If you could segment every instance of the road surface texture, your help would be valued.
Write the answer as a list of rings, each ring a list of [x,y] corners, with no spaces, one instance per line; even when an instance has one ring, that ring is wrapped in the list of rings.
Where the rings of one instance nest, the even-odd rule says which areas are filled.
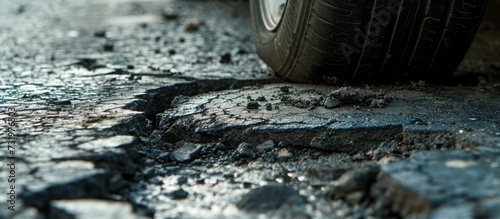
[[[292,84],[278,79],[257,56],[252,40],[247,3],[243,1],[119,0],[108,1],[78,0],[8,1],[0,0],[0,110],[1,127],[0,218],[345,218],[500,218],[500,41],[500,1],[492,1],[474,44],[455,77],[447,85],[435,85],[420,81],[405,84],[324,86]]]

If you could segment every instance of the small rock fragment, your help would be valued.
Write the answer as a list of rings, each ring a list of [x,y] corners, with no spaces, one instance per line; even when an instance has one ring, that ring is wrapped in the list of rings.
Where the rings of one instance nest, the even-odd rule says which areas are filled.
[[[265,185],[252,190],[248,193],[244,195],[242,199],[236,204],[238,208],[245,211],[262,213],[278,209],[283,206],[301,206],[305,204],[304,198],[293,188],[289,186],[280,184],[272,184],[268,185]]]
[[[189,193],[186,191],[182,189],[178,189],[176,190],[175,190],[169,193],[167,193],[167,196],[171,198],[172,199],[176,200],[185,199],[189,196]]]
[[[246,109],[259,109],[260,105],[258,102],[254,101],[251,101],[247,104]]]
[[[90,71],[95,70],[95,69],[103,67],[103,66],[98,64],[96,59],[86,58],[82,58],[76,63],[74,64],[81,66]]]
[[[267,103],[266,106],[266,110],[270,110],[268,111],[272,110],[272,104],[271,103]]]
[[[289,87],[287,86],[282,86],[284,87],[280,87],[280,91],[284,93],[288,93],[289,91]]]
[[[201,25],[198,21],[193,21],[186,25],[185,30],[189,32],[193,32],[198,31]]]
[[[177,184],[180,185],[186,184],[188,181],[188,177],[184,176],[180,176],[177,180]]]
[[[366,196],[371,184],[375,181],[376,176],[379,171],[378,167],[364,167],[366,168],[357,169],[347,172],[341,176],[338,180],[333,183],[333,191],[336,198],[344,199],[352,204],[359,203]]]
[[[230,63],[232,59],[231,60],[231,55],[230,53],[226,53],[221,56],[220,57],[219,63],[220,62],[222,64],[226,64]]]
[[[237,51],[238,56],[239,55],[242,55],[247,53],[247,51],[245,49],[241,48]]]
[[[26,11],[27,7],[27,5],[23,4],[19,6],[16,11],[17,14],[22,14]]]
[[[243,188],[247,188],[245,189],[251,188],[252,184],[253,183],[247,182],[243,182]]]
[[[180,16],[171,9],[165,9],[164,11],[163,9],[162,15],[165,20],[177,20],[179,17]]]
[[[267,101],[267,99],[263,96],[258,97],[256,100],[259,101]]]
[[[94,37],[103,38],[107,37],[106,36],[106,31],[100,30],[102,31],[98,31],[94,32]]]
[[[109,52],[113,51],[114,49],[114,48],[113,44],[109,43],[105,43],[107,44],[104,44],[103,49],[104,51]]]
[[[180,162],[188,162],[198,157],[200,152],[202,145],[198,144],[194,144],[189,142],[180,142],[181,147],[175,150],[172,154],[172,158],[177,161]]]
[[[244,142],[245,143],[241,143],[234,152],[233,151],[232,157],[236,159],[245,158],[254,158],[255,156],[255,154],[253,150],[253,146],[249,144]]]
[[[388,103],[387,102],[384,98],[376,98],[372,100],[370,104],[370,107],[381,108],[382,108],[386,107]]]
[[[224,144],[225,143],[220,142],[219,142],[215,145],[215,149],[218,150],[225,150],[229,148]]]
[[[287,150],[289,149],[284,148],[280,150],[279,151],[277,157],[279,159],[287,159],[292,157],[292,154]]]
[[[325,99],[323,105],[325,108],[330,109],[337,107],[341,104],[338,100],[332,97],[328,97],[326,98]]]
[[[274,148],[275,147],[275,143],[271,140],[267,140],[269,141],[266,141],[256,147],[259,150],[268,151]]]
[[[63,105],[70,105],[72,104],[70,100],[55,100],[53,101],[49,101],[49,104],[52,104],[60,106]]]

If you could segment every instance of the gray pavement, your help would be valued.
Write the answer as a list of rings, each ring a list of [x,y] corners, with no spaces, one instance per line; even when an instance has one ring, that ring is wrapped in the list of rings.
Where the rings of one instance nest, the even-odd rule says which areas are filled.
[[[499,218],[500,188],[500,69],[500,18],[495,13],[500,7],[498,1],[490,1],[491,6],[474,45],[449,85],[441,86],[420,82],[390,85],[326,86],[290,84],[279,79],[258,58],[252,41],[247,4],[243,1],[131,1],[127,0],[101,1],[14,1],[0,0],[0,117],[3,121],[0,136],[2,144],[0,178],[0,218],[337,218]]]

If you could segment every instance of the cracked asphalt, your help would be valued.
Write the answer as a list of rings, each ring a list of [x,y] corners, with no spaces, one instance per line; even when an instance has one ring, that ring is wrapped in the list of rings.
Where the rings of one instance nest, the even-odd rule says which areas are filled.
[[[0,0],[0,116],[2,120],[0,158],[0,218],[388,218],[500,218],[500,55],[499,1],[492,1],[472,48],[453,78],[443,86],[424,82],[327,86],[291,84],[278,78],[258,57],[253,44],[247,3],[243,1],[121,0],[106,1],[86,0],[66,1],[62,0],[16,1]]]

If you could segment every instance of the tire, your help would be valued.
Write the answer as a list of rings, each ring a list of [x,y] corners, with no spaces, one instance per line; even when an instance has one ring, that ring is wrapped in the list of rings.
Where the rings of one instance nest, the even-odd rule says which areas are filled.
[[[250,5],[254,35],[258,54],[278,75],[294,82],[309,83],[336,83],[340,81],[403,81],[416,80],[439,81],[448,79],[459,65],[471,44],[479,26],[487,4],[487,0],[325,0],[287,0],[282,19],[274,30],[267,29],[262,15],[261,0],[251,0]]]

